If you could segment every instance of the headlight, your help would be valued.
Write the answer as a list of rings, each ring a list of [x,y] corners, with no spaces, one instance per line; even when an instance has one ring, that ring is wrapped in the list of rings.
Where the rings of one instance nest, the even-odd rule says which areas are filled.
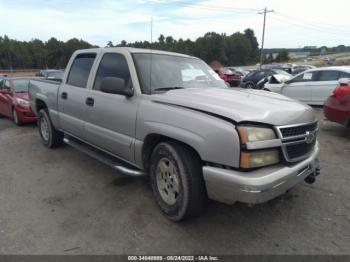
[[[268,128],[259,127],[251,126],[239,126],[238,129],[242,144],[246,144],[249,142],[254,142],[267,140],[271,140],[276,138],[276,136],[273,130],[274,129]]]
[[[30,105],[29,101],[23,100],[25,99],[17,98],[16,97],[16,101],[20,106],[25,107],[29,107]]]
[[[273,140],[277,138],[275,133],[273,129],[264,127],[250,126],[240,126],[236,129],[238,129],[239,135],[244,149],[248,151],[242,151],[241,153],[240,168],[254,168],[266,166],[278,163],[279,161],[279,153],[278,149],[264,149],[257,151],[249,151],[249,149],[248,144],[251,143],[263,141]]]
[[[255,168],[270,165],[275,164],[279,162],[279,153],[277,149],[272,149],[268,150],[255,151],[247,152],[243,152],[241,153],[241,157],[240,166],[243,168]]]

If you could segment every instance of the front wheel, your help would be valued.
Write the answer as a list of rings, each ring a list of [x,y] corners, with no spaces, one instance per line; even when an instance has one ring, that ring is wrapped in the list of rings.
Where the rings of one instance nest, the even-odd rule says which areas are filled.
[[[255,88],[255,85],[252,83],[247,83],[246,86],[247,89],[251,89]]]
[[[13,122],[18,126],[22,125],[22,123],[19,118],[18,113],[15,108],[13,108],[12,113]]]
[[[151,157],[151,163],[150,174],[152,190],[158,205],[164,214],[170,219],[174,221],[178,221],[198,215],[202,211],[205,206],[207,197],[202,172],[202,163],[198,156],[190,149],[186,146],[172,141],[164,142],[157,145],[154,150]]]
[[[45,109],[43,109],[39,111],[39,116],[38,123],[39,133],[43,144],[49,148],[54,148],[60,146],[63,142],[64,134],[56,129],[55,128],[52,124],[48,111]]]

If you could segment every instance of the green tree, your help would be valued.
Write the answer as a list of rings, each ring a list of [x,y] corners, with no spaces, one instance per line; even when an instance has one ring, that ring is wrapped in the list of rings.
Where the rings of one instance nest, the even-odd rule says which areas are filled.
[[[275,60],[277,61],[275,62],[287,62],[290,58],[289,59],[289,54],[287,50],[283,50],[279,52]]]

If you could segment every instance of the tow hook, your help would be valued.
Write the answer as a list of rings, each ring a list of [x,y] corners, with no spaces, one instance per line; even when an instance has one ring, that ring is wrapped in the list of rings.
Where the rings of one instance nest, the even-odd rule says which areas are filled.
[[[313,184],[316,180],[316,176],[320,175],[320,168],[318,167],[316,167],[315,171],[305,178],[304,181],[309,184]]]

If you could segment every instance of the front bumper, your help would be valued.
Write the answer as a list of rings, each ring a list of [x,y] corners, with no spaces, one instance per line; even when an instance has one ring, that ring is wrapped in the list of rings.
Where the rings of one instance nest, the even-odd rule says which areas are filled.
[[[317,169],[319,169],[319,163],[317,157],[319,153],[319,145],[317,143],[311,155],[306,159],[291,166],[277,165],[271,166],[248,172],[244,172],[219,168],[208,166],[203,166],[203,174],[209,198],[215,200],[229,204],[232,204],[238,201],[251,204],[256,204],[265,202],[275,198],[283,194],[288,190],[304,180],[307,177],[312,174],[315,174]]]
[[[38,117],[36,117],[30,108],[28,108],[22,107],[17,105],[15,109],[16,109],[20,122],[25,123],[32,123],[37,121]]]

